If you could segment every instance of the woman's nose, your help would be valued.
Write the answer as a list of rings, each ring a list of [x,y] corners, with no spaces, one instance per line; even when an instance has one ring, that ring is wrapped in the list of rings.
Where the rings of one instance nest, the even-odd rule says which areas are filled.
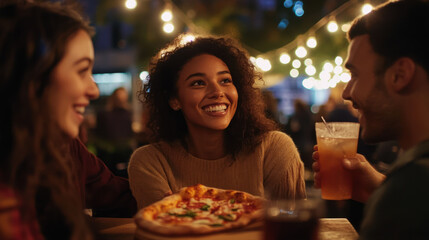
[[[224,96],[224,93],[221,87],[217,84],[212,84],[210,85],[209,86],[209,97],[212,98],[218,98]]]
[[[98,98],[100,94],[99,89],[97,85],[92,76],[91,75],[91,79],[87,90],[87,95],[88,95],[90,99],[96,99]]]

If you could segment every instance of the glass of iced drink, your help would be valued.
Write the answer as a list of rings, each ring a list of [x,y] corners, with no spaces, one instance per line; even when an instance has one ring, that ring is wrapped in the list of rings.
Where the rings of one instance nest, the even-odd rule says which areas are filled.
[[[351,199],[352,189],[352,179],[348,171],[343,168],[342,160],[346,157],[353,157],[356,155],[359,132],[359,123],[347,122],[332,122],[328,123],[318,122],[315,125],[319,157],[321,184],[321,193],[323,199],[332,200],[336,200]]]

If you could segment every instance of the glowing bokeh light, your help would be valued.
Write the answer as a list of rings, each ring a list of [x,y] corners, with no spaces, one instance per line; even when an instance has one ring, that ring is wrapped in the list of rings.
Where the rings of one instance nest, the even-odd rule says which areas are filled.
[[[343,72],[343,68],[340,66],[335,66],[333,71],[335,75],[336,74],[341,74]]]
[[[306,56],[307,55],[307,51],[304,47],[300,46],[296,49],[295,53],[297,57],[302,58]]]
[[[284,30],[285,29],[288,27],[289,23],[288,19],[282,19],[277,26],[277,28]]]
[[[299,76],[299,71],[296,69],[291,69],[290,74],[291,77],[295,78]]]
[[[337,31],[338,30],[338,26],[336,22],[337,21],[332,20],[328,23],[327,27],[328,31],[332,33]]]
[[[351,79],[351,77],[349,73],[342,73],[340,76],[340,80],[345,83],[349,82]]]
[[[282,64],[288,64],[291,60],[291,58],[289,54],[285,53],[284,53],[282,54],[281,54],[279,59]]]
[[[125,3],[125,7],[128,9],[135,9],[137,7],[137,3],[136,0],[127,0]]]
[[[335,64],[339,66],[340,65],[343,63],[343,58],[341,56],[337,56],[335,59]]]
[[[145,85],[147,82],[147,76],[149,76],[149,75],[148,71],[142,71],[139,75],[140,80],[142,80]]]
[[[267,59],[261,58],[263,57],[258,57],[256,60],[256,64],[261,70],[265,72],[270,70],[272,66],[271,65],[270,61]]]
[[[289,8],[293,6],[293,0],[285,0],[283,4],[285,6],[283,7]]]
[[[330,62],[326,62],[323,66],[323,70],[327,72],[333,72],[334,68],[334,67]]]
[[[312,65],[308,65],[305,69],[306,74],[310,76],[313,76],[316,72],[316,68],[313,66]]]
[[[309,37],[306,43],[306,45],[310,48],[315,48],[317,46],[317,42],[316,38],[312,36],[313,37]]]
[[[351,26],[351,24],[349,23],[344,23],[346,24],[342,24],[341,29],[343,32],[348,32]]]
[[[296,8],[294,11],[296,16],[299,17],[303,16],[304,14],[304,10],[301,6],[300,8]]]
[[[331,78],[331,74],[330,73],[326,71],[323,71],[319,73],[319,77],[321,80],[325,80],[327,81]]]
[[[301,62],[297,59],[296,59],[292,61],[292,66],[295,68],[300,68],[301,64]]]
[[[362,10],[362,14],[366,15],[367,14],[373,10],[373,6],[371,4],[367,3],[365,3],[362,7],[361,12]]]
[[[167,9],[166,10],[165,9],[161,15],[161,19],[165,22],[168,22],[172,20],[173,19],[173,15],[171,11],[172,10]]]
[[[308,58],[304,60],[304,64],[307,66],[314,64],[313,63],[312,59]]]
[[[163,27],[163,31],[167,33],[171,33],[173,32],[175,27],[174,26],[172,23],[165,23]]]
[[[328,80],[317,80],[319,81],[314,81],[314,88],[318,90],[328,89],[329,88],[329,84]]]
[[[303,87],[307,89],[312,89],[314,86],[314,82],[316,81],[313,77],[309,77],[309,78],[304,79],[302,83]]]

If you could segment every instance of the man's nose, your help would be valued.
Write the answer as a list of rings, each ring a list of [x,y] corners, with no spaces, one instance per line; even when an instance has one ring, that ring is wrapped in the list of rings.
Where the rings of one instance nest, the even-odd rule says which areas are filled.
[[[342,94],[342,98],[346,100],[351,100],[350,92],[351,90],[351,85],[349,81],[344,89]]]

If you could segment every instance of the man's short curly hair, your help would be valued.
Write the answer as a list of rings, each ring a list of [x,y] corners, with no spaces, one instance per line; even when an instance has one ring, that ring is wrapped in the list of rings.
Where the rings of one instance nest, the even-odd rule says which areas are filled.
[[[241,49],[235,40],[229,38],[199,37],[192,41],[185,44],[180,44],[180,36],[170,43],[165,49],[174,49],[172,50],[163,50],[151,60],[148,81],[140,95],[144,99],[141,99],[148,107],[150,119],[149,118],[148,127],[153,133],[153,140],[162,140],[170,142],[177,140],[183,140],[188,133],[187,126],[182,111],[176,111],[172,110],[169,104],[169,99],[176,96],[177,90],[176,84],[181,70],[186,63],[195,57],[204,54],[210,54],[222,60],[228,67],[239,96],[236,113],[226,130],[225,135],[225,141],[227,152],[232,153],[237,153],[244,149],[251,149],[260,143],[264,134],[277,128],[276,124],[265,116],[264,110],[265,106],[261,94],[260,89],[254,87],[256,81],[262,81],[261,74],[256,71],[254,66],[250,61],[247,52]]]

